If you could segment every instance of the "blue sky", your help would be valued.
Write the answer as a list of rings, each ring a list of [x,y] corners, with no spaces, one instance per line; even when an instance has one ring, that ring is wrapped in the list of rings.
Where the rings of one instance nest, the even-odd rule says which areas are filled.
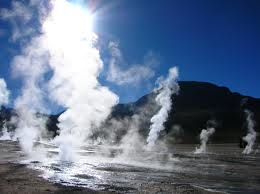
[[[170,67],[178,65],[180,73],[180,80],[188,80],[205,81],[228,87],[233,91],[259,98],[260,98],[259,80],[260,68],[260,1],[256,0],[179,0],[165,0],[161,1],[155,0],[112,0],[110,1],[93,1],[96,6],[95,23],[95,31],[99,37],[101,53],[105,64],[105,68],[100,77],[101,83],[110,87],[114,92],[120,96],[120,101],[125,102],[134,101],[151,90],[157,77],[165,75]],[[0,20],[0,77],[5,78],[13,98],[17,95],[20,87],[20,81],[11,77],[10,62],[13,56],[19,52],[19,43],[10,41],[10,35],[11,25],[7,21]],[[109,42],[116,42],[119,50],[123,56],[122,63],[117,64],[121,67],[121,72],[130,68],[138,65],[146,67],[152,70],[153,74],[136,83],[120,84],[108,80],[107,72],[109,68],[109,61],[111,57],[108,47]],[[1,8],[8,8],[11,2],[6,0],[1,0],[0,5]],[[157,62],[150,63],[145,60],[148,56]]]

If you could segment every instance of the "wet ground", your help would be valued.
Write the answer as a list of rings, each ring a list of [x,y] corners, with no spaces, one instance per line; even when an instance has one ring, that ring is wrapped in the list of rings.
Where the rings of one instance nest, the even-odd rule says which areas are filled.
[[[237,145],[233,144],[209,145],[207,154],[194,154],[195,145],[176,145],[168,152],[155,152],[150,151],[142,152],[129,152],[122,154],[122,150],[114,147],[100,146],[87,146],[78,152],[79,157],[73,162],[61,162],[58,158],[58,150],[54,145],[40,143],[41,147],[37,151],[38,156],[34,156],[33,160],[25,157],[15,142],[4,142],[0,142],[1,150],[1,162],[17,162],[27,164],[28,168],[39,170],[40,176],[52,182],[70,186],[86,187],[98,191],[107,191],[119,193],[207,193],[212,192],[235,193],[260,193],[260,153],[256,152],[250,155],[245,155],[241,154],[242,150]]]

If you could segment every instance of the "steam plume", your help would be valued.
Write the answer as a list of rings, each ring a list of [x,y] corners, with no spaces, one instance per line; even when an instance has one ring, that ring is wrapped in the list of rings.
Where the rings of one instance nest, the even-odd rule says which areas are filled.
[[[17,125],[16,136],[18,138],[22,148],[26,153],[31,153],[33,149],[33,142],[40,138],[46,124],[46,119],[36,113],[43,112],[45,113],[49,111],[44,107],[45,95],[46,90],[48,90],[50,99],[67,110],[59,117],[59,121],[60,135],[54,140],[61,147],[61,158],[67,160],[72,159],[72,148],[81,146],[85,139],[91,134],[91,130],[98,127],[106,118],[110,113],[111,107],[115,105],[118,101],[118,97],[107,88],[100,85],[97,78],[102,70],[103,64],[99,52],[95,47],[97,36],[92,32],[91,15],[83,8],[70,1],[62,0],[51,0],[47,6],[42,1],[34,0],[30,0],[29,8],[36,8],[39,15],[39,23],[41,26],[39,34],[31,34],[35,36],[22,48],[22,53],[14,58],[12,64],[14,75],[22,79],[23,85],[20,96],[16,99],[14,104],[17,111],[18,116],[13,118],[13,122]],[[11,16],[7,19],[14,19],[18,14],[16,8],[7,13]],[[44,77],[48,71],[52,71],[52,76],[48,84]],[[52,9],[47,13],[46,6]],[[23,17],[29,21],[32,17]],[[31,23],[27,21],[26,24]]]
[[[1,106],[3,105],[7,105],[9,101],[9,97],[10,93],[8,89],[7,90],[7,86],[6,83],[4,79],[0,78],[0,109],[1,111]],[[6,123],[4,123],[3,126],[2,133],[2,137],[1,135],[0,140],[11,140],[11,137],[8,131],[7,130]]]
[[[7,105],[9,101],[9,97],[10,93],[8,89],[7,90],[7,86],[6,83],[4,79],[0,78],[0,110],[2,105]]]
[[[243,154],[249,154],[253,152],[253,148],[255,143],[257,134],[254,128],[255,128],[255,124],[253,118],[253,113],[250,111],[246,109],[244,112],[245,112],[246,116],[247,126],[248,132],[246,136],[242,138],[244,139],[243,140],[247,142],[247,146],[245,148],[243,152]]]
[[[15,139],[18,139],[23,151],[30,155],[33,150],[33,142],[39,138],[45,129],[45,119],[39,115],[37,117],[36,113],[41,112],[47,112],[43,105],[44,92],[42,91],[42,87],[44,80],[43,76],[47,71],[48,54],[42,37],[36,35],[37,27],[30,25],[36,21],[34,19],[38,17],[33,17],[33,10],[38,9],[37,5],[32,3],[34,0],[30,0],[27,4],[24,2],[12,1],[11,9],[2,9],[1,12],[2,19],[6,19],[12,26],[12,37],[13,41],[19,41],[21,44],[21,53],[13,58],[11,63],[13,76],[22,80],[22,85],[21,94],[14,100],[14,108],[16,109],[17,115],[12,117],[11,122],[16,125]],[[33,37],[30,40],[29,37]],[[40,11],[39,16],[40,18]]]
[[[1,135],[0,140],[12,140],[11,134],[12,133],[8,132],[6,125],[6,123],[4,123],[2,131],[2,137]]]
[[[52,11],[43,23],[43,30],[45,39],[48,44],[48,50],[50,54],[50,59],[49,64],[53,72],[53,76],[50,81],[49,88],[51,99],[67,110],[58,118],[59,122],[60,134],[54,139],[61,149],[61,154],[60,156],[62,160],[73,160],[74,148],[79,148],[91,134],[93,129],[99,127],[110,113],[111,109],[118,101],[118,97],[106,87],[101,86],[97,79],[103,67],[103,63],[100,57],[99,51],[94,47],[98,36],[91,31],[91,16],[82,8],[72,3],[64,0],[58,1],[51,1],[52,5]]]
[[[150,147],[154,145],[159,135],[160,131],[164,130],[164,124],[168,117],[168,114],[171,109],[172,104],[171,99],[172,94],[178,93],[179,89],[179,86],[176,80],[178,77],[178,68],[174,67],[170,69],[169,68],[169,72],[167,78],[163,78],[163,77],[159,78],[158,81],[159,87],[155,90],[159,92],[157,96],[156,95],[156,100],[157,104],[161,107],[158,113],[151,118],[151,122],[152,124],[150,127],[150,131],[147,140],[148,146]]]
[[[206,146],[209,139],[209,137],[213,135],[215,131],[215,128],[211,127],[212,128],[203,129],[200,134],[200,138],[201,144],[199,148],[196,148],[195,152],[193,153],[197,154],[202,153],[206,153]]]
[[[39,139],[43,131],[45,131],[46,119],[38,114],[36,113],[43,112],[47,112],[47,109],[44,108],[44,93],[42,89],[42,85],[44,81],[43,77],[47,70],[48,70],[47,65],[48,58],[42,37],[35,37],[25,47],[20,55],[14,57],[12,64],[13,75],[22,79],[23,86],[21,91],[21,95],[15,99],[14,106],[17,112],[17,116],[13,117],[12,120],[17,126],[15,137],[19,140],[22,150],[28,154],[31,154],[33,150],[33,142]]]

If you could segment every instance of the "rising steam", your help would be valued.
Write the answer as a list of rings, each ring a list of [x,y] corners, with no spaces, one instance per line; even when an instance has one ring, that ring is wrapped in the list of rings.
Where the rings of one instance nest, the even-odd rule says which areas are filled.
[[[196,148],[195,152],[194,152],[195,154],[206,153],[207,149],[207,143],[211,135],[212,136],[215,132],[215,128],[211,127],[210,128],[204,129],[202,130],[200,134],[200,138],[201,144],[199,148]]]
[[[247,142],[247,145],[243,151],[243,154],[249,154],[253,152],[253,148],[255,143],[257,134],[254,128],[255,128],[255,124],[253,118],[253,113],[250,111],[246,109],[245,111],[244,111],[246,115],[247,127],[248,132],[246,136],[242,138],[244,139],[243,140]]]
[[[6,83],[4,79],[0,78],[0,110],[2,105],[7,105],[9,101],[9,97],[10,93],[8,89],[7,90],[7,86]]]
[[[101,86],[97,79],[103,67],[103,63],[100,57],[99,51],[94,47],[98,36],[92,32],[92,16],[85,10],[82,7],[64,0],[52,1],[52,11],[43,23],[43,31],[45,40],[48,44],[48,50],[50,54],[50,67],[53,72],[53,76],[49,83],[49,91],[52,100],[67,109],[59,118],[60,135],[55,138],[55,142],[59,145],[61,152],[60,156],[62,160],[73,160],[74,156],[74,149],[80,147],[92,133],[92,130],[100,126],[110,113],[111,109],[118,101],[118,97],[106,87]]]
[[[11,123],[16,125],[15,139],[18,139],[23,151],[24,151],[28,154],[32,153],[33,149],[33,142],[39,138],[40,138],[41,134],[45,129],[45,119],[39,115],[37,117],[36,113],[41,112],[49,113],[44,107],[44,93],[43,89],[44,77],[43,77],[47,70],[48,53],[46,52],[46,48],[42,36],[34,36],[37,30],[35,19],[38,17],[37,11],[39,10],[35,0],[31,0],[26,3],[25,1],[12,1],[10,9],[0,9],[2,19],[9,21],[12,27],[12,41],[19,41],[21,50],[20,54],[15,56],[11,61],[12,73],[15,78],[21,79],[22,87],[20,94],[14,101],[14,107],[17,114],[11,118]],[[33,16],[32,12],[34,9],[37,10]],[[31,24],[33,23],[35,24],[32,28]],[[39,4],[41,4],[39,0]]]
[[[7,90],[7,86],[6,83],[4,79],[0,78],[0,109],[1,111],[1,106],[3,105],[7,105],[9,101],[9,97],[10,93],[8,89]],[[0,140],[11,140],[11,136],[7,129],[5,121],[2,128],[2,137],[1,135]]]
[[[46,125],[46,118],[45,118],[36,113],[43,112],[47,112],[47,110],[44,106],[44,98],[45,94],[42,88],[44,81],[43,77],[47,70],[47,64],[48,58],[42,37],[35,37],[27,44],[20,55],[14,57],[12,64],[13,75],[17,77],[22,79],[23,86],[21,90],[21,95],[15,99],[14,105],[17,115],[12,118],[12,122],[16,124],[17,128],[15,133],[15,137],[19,140],[22,150],[28,154],[32,154],[33,149],[34,145],[34,141],[38,140],[41,136],[41,134],[45,131]]]
[[[13,74],[23,81],[23,85],[20,96],[15,100],[14,105],[18,115],[12,118],[12,122],[16,124],[17,128],[15,136],[19,139],[23,151],[29,154],[33,151],[35,141],[40,139],[46,127],[46,117],[41,116],[40,112],[48,113],[48,109],[44,108],[44,103],[48,94],[49,100],[53,101],[67,110],[58,118],[59,122],[60,134],[55,138],[54,142],[60,147],[62,160],[72,160],[73,156],[73,148],[80,147],[92,132],[91,130],[97,128],[106,118],[110,113],[111,107],[115,105],[118,101],[118,97],[107,88],[100,85],[97,79],[103,67],[103,63],[100,57],[99,51],[94,47],[98,37],[92,31],[92,16],[82,7],[70,1],[64,0],[51,0],[47,6],[51,9],[48,13],[45,5],[37,1],[30,1],[30,7],[36,6],[39,16],[40,33],[30,35],[34,37],[23,46],[21,54],[14,57],[12,64]],[[18,11],[14,9],[9,12],[11,13]],[[46,79],[46,75],[51,78]]]
[[[178,68],[174,67],[170,69],[167,77],[158,79],[158,82],[159,86],[156,90],[157,93],[158,91],[158,95],[156,96],[156,100],[157,104],[161,107],[158,113],[151,118],[151,122],[150,131],[147,139],[148,147],[149,147],[153,146],[158,138],[160,131],[164,130],[164,124],[168,117],[169,112],[171,109],[172,103],[171,99],[172,95],[178,93],[179,89],[179,86],[176,80],[178,77]]]
[[[2,129],[2,137],[1,135],[0,140],[12,140],[12,135],[9,131],[8,133],[8,130],[6,126],[6,123],[4,123]]]

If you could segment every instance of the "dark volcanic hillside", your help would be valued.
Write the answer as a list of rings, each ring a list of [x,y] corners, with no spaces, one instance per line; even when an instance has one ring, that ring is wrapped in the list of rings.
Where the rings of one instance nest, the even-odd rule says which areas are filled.
[[[201,129],[205,128],[208,120],[216,120],[218,124],[216,132],[212,138],[212,142],[239,142],[239,139],[246,134],[246,129],[245,116],[243,111],[246,107],[255,114],[256,123],[260,123],[260,99],[245,96],[231,92],[227,87],[219,87],[213,84],[204,82],[182,81],[180,83],[180,91],[178,96],[173,96],[173,106],[167,123],[166,124],[166,135],[169,136],[174,134],[177,138],[178,142],[189,143],[198,142],[198,137],[200,133]],[[143,97],[136,102],[126,105],[121,104],[116,107],[113,113],[113,117],[122,117],[132,115],[136,113],[147,103],[151,103],[149,99],[154,98],[155,94],[150,94]],[[173,131],[173,125],[181,125],[181,133],[177,134]],[[143,129],[148,129],[150,124],[145,123]],[[247,99],[246,103],[242,104],[242,99]],[[256,129],[259,133],[259,125],[256,125]],[[142,134],[147,134],[148,131],[144,130]]]
[[[175,112],[172,112],[168,123],[168,127],[174,123],[180,124],[184,130],[184,138],[185,142],[190,142],[195,141],[193,137],[199,135],[201,128],[206,127],[206,122],[211,119],[215,119],[217,121],[218,125],[216,132],[213,137],[212,140],[216,142],[238,142],[240,137],[246,135],[245,116],[243,111],[246,107],[255,114],[256,123],[260,123],[260,100],[254,98],[243,96],[237,93],[232,93],[228,88],[222,87],[207,83],[197,82],[180,82],[181,91],[179,96],[175,97]],[[243,99],[247,99],[245,104],[242,103]],[[259,131],[258,125],[256,126],[258,130]]]
[[[256,124],[260,124],[260,99],[245,96],[232,92],[227,88],[223,87],[219,87],[213,84],[202,82],[183,81],[178,84],[180,84],[180,91],[178,96],[173,96],[173,106],[166,124],[165,123],[166,129],[161,135],[172,141],[174,136],[175,141],[185,143],[197,143],[201,129],[205,128],[208,121],[213,119],[217,121],[218,125],[215,133],[211,140],[213,142],[219,143],[226,142],[231,142],[238,143],[240,138],[246,134],[245,116],[243,110],[247,108],[252,111],[255,115]],[[115,107],[107,123],[113,123],[112,120],[120,121],[129,119],[134,115],[138,115],[140,119],[140,133],[144,136],[146,136],[148,132],[151,118],[158,108],[154,100],[156,94],[152,93],[144,96],[134,103],[124,104],[120,104]],[[3,108],[0,111],[0,122],[5,119],[9,120],[11,115],[15,113],[10,109]],[[57,131],[57,121],[58,115],[54,116],[50,116],[49,122],[47,126],[50,131]],[[120,128],[117,133],[119,137],[117,139],[128,130],[129,126],[124,124],[116,126]],[[111,124],[109,129],[109,124],[104,127],[106,131],[113,130],[114,126]],[[259,132],[259,125],[256,125],[256,130]],[[245,101],[241,99],[247,99],[245,104],[240,102]],[[176,128],[181,130],[176,131]]]

